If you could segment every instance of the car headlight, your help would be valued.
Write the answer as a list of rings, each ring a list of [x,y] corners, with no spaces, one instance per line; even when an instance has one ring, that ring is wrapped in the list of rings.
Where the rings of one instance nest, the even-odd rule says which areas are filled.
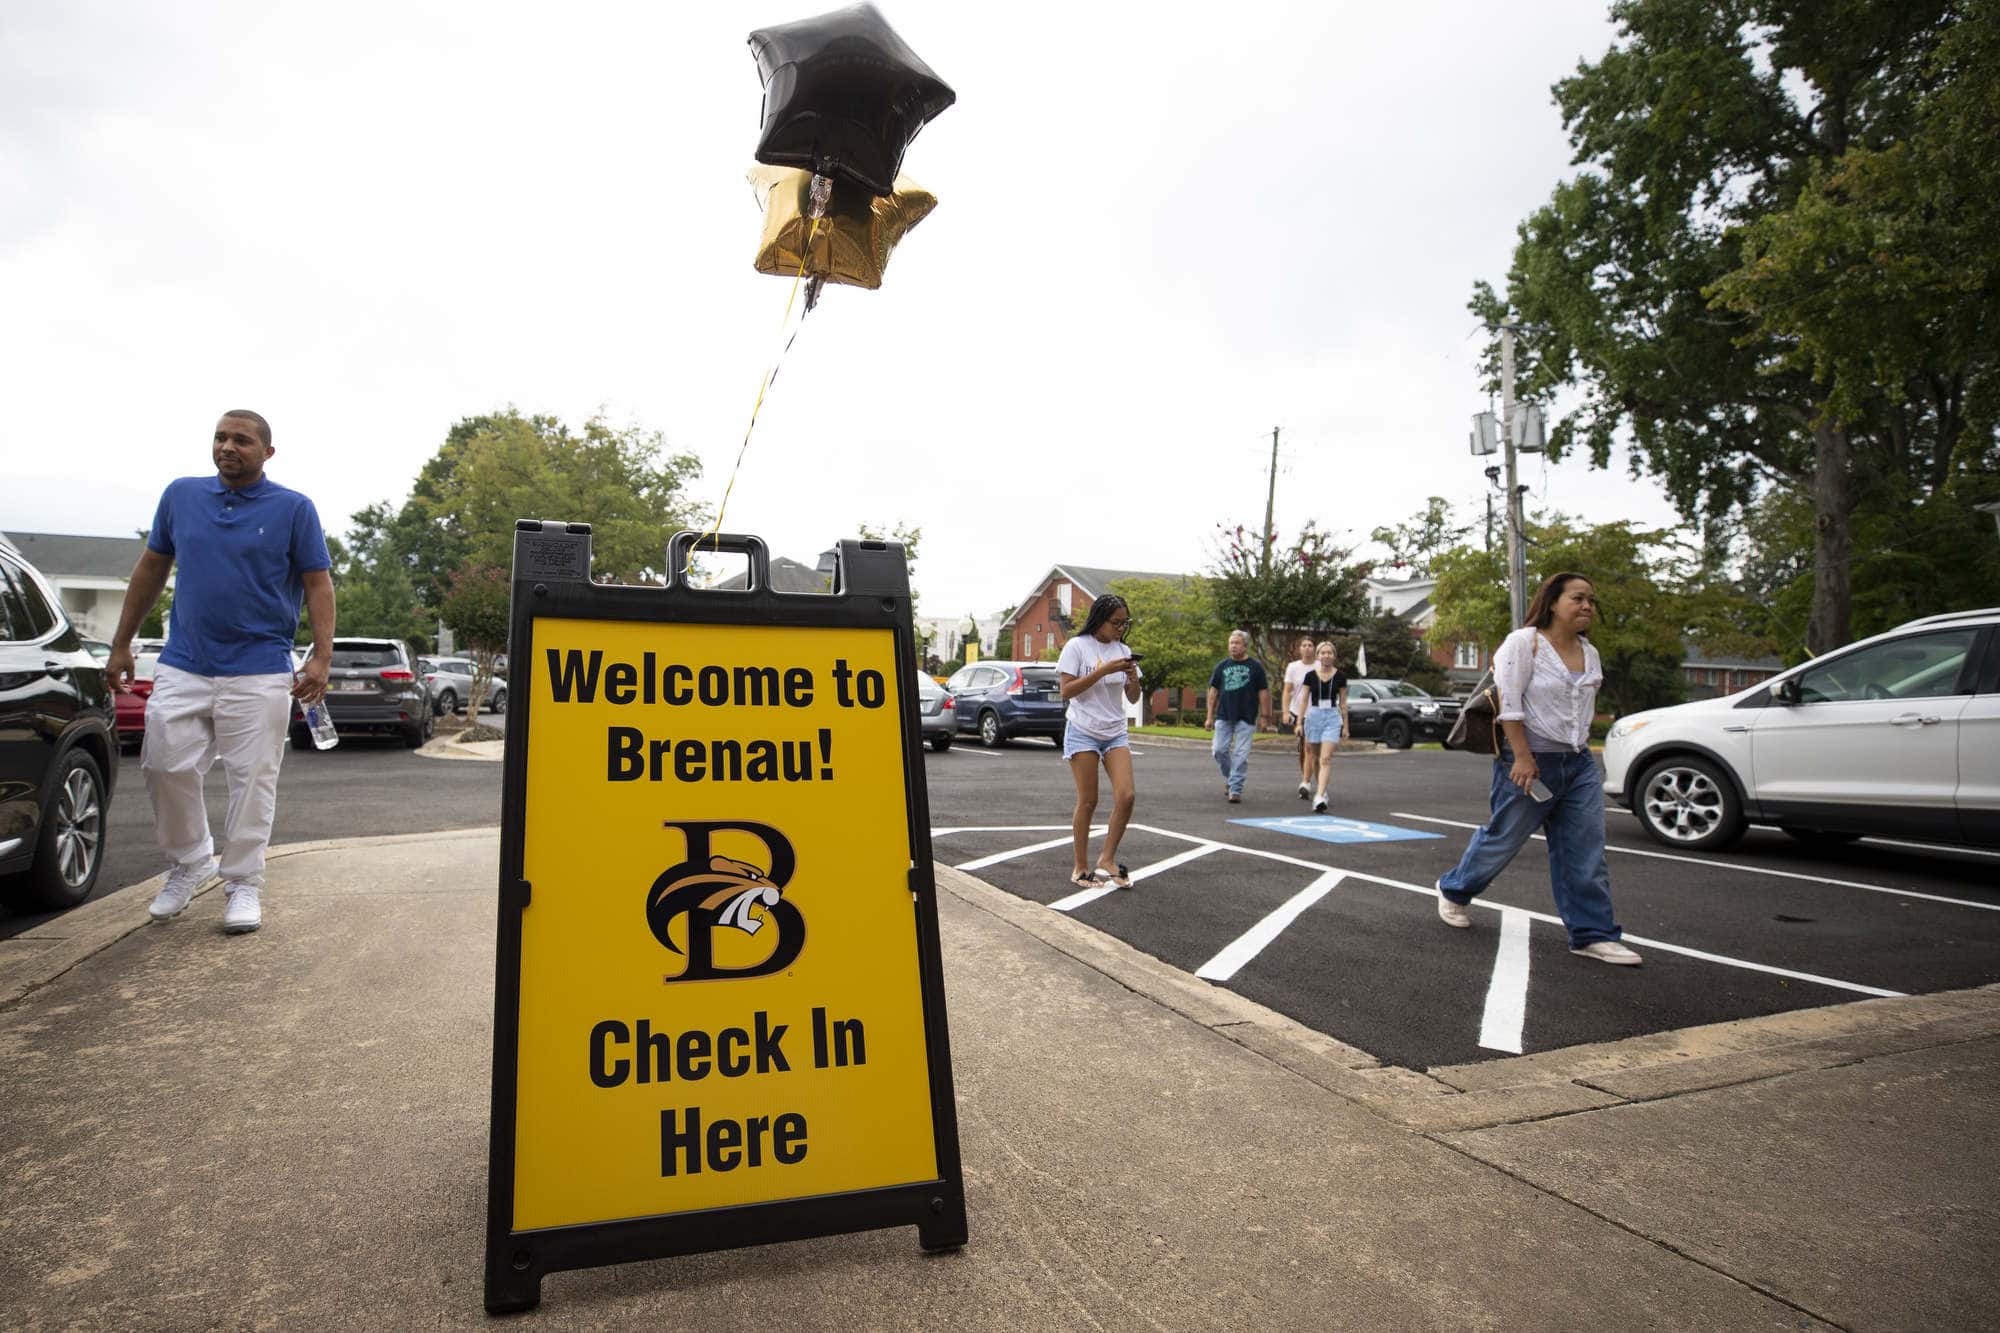
[[[1431,703],[1424,703],[1417,705],[1417,713],[1424,715],[1435,715],[1438,711],[1438,705]]]
[[[1607,734],[1607,739],[1621,739],[1631,735],[1649,725],[1649,720],[1620,719],[1614,723]]]

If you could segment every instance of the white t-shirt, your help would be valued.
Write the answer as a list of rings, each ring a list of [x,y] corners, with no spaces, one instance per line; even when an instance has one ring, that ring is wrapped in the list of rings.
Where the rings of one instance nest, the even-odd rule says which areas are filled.
[[[1124,708],[1126,675],[1112,672],[1068,700],[1068,723],[1084,734],[1098,740],[1111,740],[1127,733],[1127,723]],[[1088,675],[1107,659],[1122,659],[1130,655],[1130,649],[1122,642],[1103,643],[1091,634],[1068,639],[1057,661],[1058,672],[1080,678]]]
[[[1316,663],[1295,660],[1287,664],[1284,674],[1284,685],[1291,712],[1295,715],[1302,714],[1306,708],[1304,681],[1306,675],[1316,670]]]

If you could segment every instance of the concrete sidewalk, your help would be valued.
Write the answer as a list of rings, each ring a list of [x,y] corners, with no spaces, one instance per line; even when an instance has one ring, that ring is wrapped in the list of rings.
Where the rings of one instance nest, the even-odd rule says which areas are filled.
[[[1968,1328],[1992,1325],[2000,1246],[1992,1127],[2000,1110],[2000,988],[1853,1005],[1423,1074],[1391,1068],[1035,905],[942,870],[941,911],[972,1243],[958,1253],[926,1258],[909,1228],[550,1276],[528,1323],[553,1327],[854,1328]],[[0,948],[1,1316],[9,1328],[397,1328],[480,1326],[497,834],[477,831],[279,849],[271,861],[263,931],[225,938],[212,891],[167,927],[145,924],[146,884],[107,897]]]

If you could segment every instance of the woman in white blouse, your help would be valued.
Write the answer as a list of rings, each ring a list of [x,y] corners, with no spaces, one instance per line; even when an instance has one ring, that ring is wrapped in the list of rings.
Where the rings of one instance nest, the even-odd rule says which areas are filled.
[[[1643,958],[1624,944],[1610,901],[1601,774],[1587,742],[1602,674],[1599,656],[1586,636],[1596,614],[1594,588],[1582,574],[1556,573],[1545,581],[1531,601],[1524,626],[1508,636],[1495,654],[1492,669],[1501,704],[1495,714],[1502,736],[1493,767],[1490,822],[1476,831],[1458,864],[1437,881],[1439,915],[1449,926],[1470,927],[1466,905],[1488,887],[1538,828],[1546,834],[1555,904],[1568,932],[1571,952],[1612,964],[1638,965]]]

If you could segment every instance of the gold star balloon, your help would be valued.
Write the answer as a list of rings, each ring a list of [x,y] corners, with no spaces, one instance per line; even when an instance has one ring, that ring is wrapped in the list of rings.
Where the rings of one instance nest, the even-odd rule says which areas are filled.
[[[835,182],[823,217],[815,229],[810,195],[813,172],[758,164],[747,175],[766,216],[754,265],[759,272],[791,277],[800,273],[802,255],[806,277],[869,289],[879,289],[891,252],[905,234],[935,208],[937,198],[905,176],[898,175],[891,194],[879,197],[844,182]]]

